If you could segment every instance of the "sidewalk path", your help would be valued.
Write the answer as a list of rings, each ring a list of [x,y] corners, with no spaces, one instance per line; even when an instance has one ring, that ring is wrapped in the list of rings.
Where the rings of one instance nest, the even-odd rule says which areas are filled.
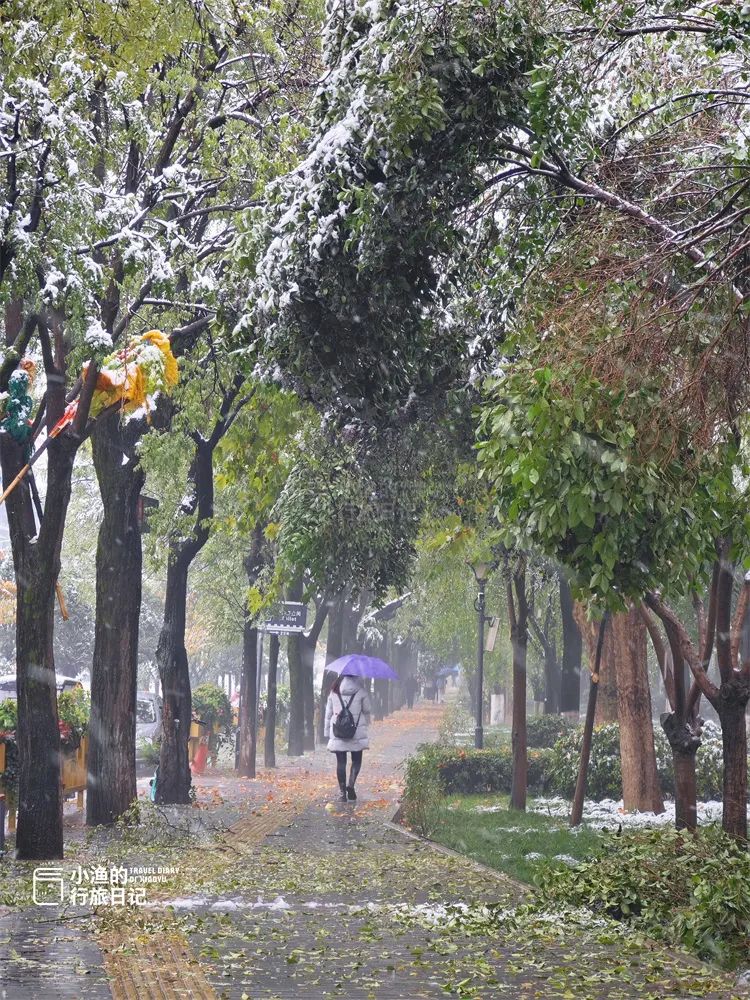
[[[424,997],[586,998],[734,997],[730,980],[596,923],[589,914],[516,920],[514,911],[522,896],[517,884],[407,837],[386,826],[400,792],[403,761],[419,743],[434,737],[443,708],[422,702],[412,713],[405,709],[374,727],[373,747],[366,755],[355,804],[337,804],[333,759],[325,751],[283,764],[275,778],[282,787],[287,815],[280,817],[281,802],[264,814],[265,832],[258,830],[259,817],[246,821],[246,833],[223,857],[220,871],[193,883],[195,892],[168,900],[189,955],[197,959],[215,998],[321,1000],[334,997],[413,1000]]]
[[[196,780],[200,808],[174,813],[191,825],[185,848],[178,849],[181,874],[150,897],[149,909],[100,910],[90,930],[97,942],[79,934],[68,946],[91,967],[85,980],[77,963],[60,964],[57,984],[16,962],[9,998],[111,997],[115,1000],[261,1000],[322,1000],[335,997],[415,1000],[422,997],[513,998],[562,998],[568,1000],[675,997],[737,997],[729,979],[596,922],[589,913],[531,919],[516,912],[523,894],[515,882],[408,837],[386,825],[400,795],[403,762],[419,743],[434,738],[443,707],[421,702],[413,711],[402,710],[373,727],[372,749],[366,753],[356,803],[338,804],[334,758],[323,749],[292,760],[279,754],[279,768],[248,782],[214,772]],[[117,845],[121,854],[137,857],[138,841]],[[0,963],[15,945],[3,945],[0,920]],[[0,965],[0,984],[9,967]]]

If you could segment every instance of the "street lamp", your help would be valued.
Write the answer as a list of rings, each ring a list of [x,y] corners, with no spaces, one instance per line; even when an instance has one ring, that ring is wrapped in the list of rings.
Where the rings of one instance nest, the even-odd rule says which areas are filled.
[[[478,561],[470,565],[478,585],[479,592],[474,604],[478,614],[477,698],[476,709],[475,746],[478,750],[483,747],[483,677],[484,655],[484,624],[492,618],[485,613],[485,591],[486,581],[496,564]]]

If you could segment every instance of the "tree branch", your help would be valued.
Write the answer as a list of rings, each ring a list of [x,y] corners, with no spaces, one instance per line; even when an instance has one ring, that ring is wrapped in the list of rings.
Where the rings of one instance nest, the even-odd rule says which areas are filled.
[[[673,610],[663,602],[660,596],[654,592],[648,592],[644,599],[647,606],[654,611],[664,624],[668,637],[670,627],[674,630],[674,634],[681,657],[689,666],[702,692],[715,708],[718,702],[719,694],[719,689],[709,678],[703,666],[686,630]]]

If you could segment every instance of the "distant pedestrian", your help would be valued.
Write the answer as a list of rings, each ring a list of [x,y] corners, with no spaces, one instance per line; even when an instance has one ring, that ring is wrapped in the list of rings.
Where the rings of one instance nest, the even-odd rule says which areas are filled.
[[[355,783],[361,768],[363,750],[369,748],[368,730],[372,714],[372,706],[370,696],[359,678],[342,674],[334,682],[326,704],[324,736],[328,738],[328,750],[336,754],[340,801],[356,800]],[[351,766],[348,782],[346,773],[347,763],[347,753],[351,753]]]
[[[410,675],[405,682],[407,706],[409,709],[413,708],[415,696],[418,687],[416,679]]]

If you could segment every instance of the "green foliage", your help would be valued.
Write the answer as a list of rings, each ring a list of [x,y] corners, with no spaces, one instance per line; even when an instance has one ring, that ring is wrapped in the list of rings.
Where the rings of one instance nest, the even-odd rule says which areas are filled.
[[[414,773],[438,775],[444,794],[510,793],[512,778],[512,750],[509,745],[489,746],[481,750],[468,747],[449,746],[442,744],[425,744],[420,747]],[[528,789],[533,794],[558,795],[572,800],[578,774],[583,727],[572,727],[564,722],[560,725],[561,717],[541,717],[529,721],[530,739],[528,753]],[[594,728],[586,794],[591,800],[620,799],[622,795],[622,779],[618,727],[615,723]],[[722,750],[720,729],[712,724],[706,724],[696,763],[698,797],[702,800],[714,800],[722,796]],[[654,731],[657,765],[663,793],[674,795],[674,780],[670,747],[661,729]],[[549,747],[555,729],[564,731],[562,735]],[[547,722],[536,722],[548,719],[556,720],[557,727]],[[534,747],[530,740],[548,744]]]
[[[613,723],[595,727],[593,732],[586,793],[588,798],[598,801],[605,799],[620,799],[622,795],[622,779],[618,725]],[[561,737],[555,744],[549,762],[548,791],[566,798],[572,798],[577,780],[584,727],[578,726]],[[722,743],[720,727],[708,722],[704,727],[702,743],[697,752],[696,763],[697,792],[699,800],[720,800],[722,793]],[[662,791],[667,795],[674,795],[674,779],[671,750],[663,732],[660,726],[653,731],[657,765]]]
[[[496,514],[511,542],[530,542],[571,569],[577,594],[591,594],[619,609],[626,595],[639,597],[648,590],[668,585],[673,592],[683,592],[697,579],[702,579],[715,555],[713,540],[724,530],[731,534],[730,524],[741,509],[742,489],[734,485],[745,468],[735,447],[726,444],[697,465],[684,460],[693,450],[688,427],[676,427],[673,435],[650,443],[636,438],[642,417],[659,402],[661,386],[646,375],[629,396],[611,390],[580,370],[555,372],[520,361],[507,375],[489,384],[490,401],[481,413],[479,452],[486,476],[495,488]]]
[[[11,732],[15,731],[17,724],[17,703],[15,699],[6,699],[0,702],[0,732],[6,731]]]
[[[160,761],[161,741],[160,737],[152,739],[148,738],[141,739],[138,744],[139,757],[150,767],[156,767]]]
[[[76,687],[62,693],[58,697],[58,717],[60,722],[70,727],[77,736],[78,740],[87,731],[90,719],[91,703],[90,694],[81,687]]]
[[[511,790],[512,768],[512,752],[510,747],[482,749],[447,747],[436,744],[425,744],[420,747],[416,756],[409,759],[409,765],[414,761],[414,773],[421,776],[428,774],[439,779],[440,786],[444,794],[467,794],[493,792],[507,793]],[[528,752],[528,787],[530,791],[539,794],[546,792],[551,750],[535,749]],[[409,770],[407,766],[407,793],[409,789]]]
[[[212,684],[201,684],[192,693],[192,705],[194,713],[198,718],[209,726],[217,725],[225,729],[232,725],[232,714],[230,702],[225,692],[217,686]]]
[[[548,907],[550,901],[588,907],[596,913],[631,923],[651,936],[673,945],[682,945],[704,958],[732,968],[746,961],[750,920],[750,856],[745,845],[729,837],[716,827],[707,827],[694,834],[665,829],[608,837],[598,856],[571,869],[547,868],[538,877],[540,905]]]
[[[567,734],[573,727],[573,723],[561,715],[549,714],[527,718],[527,747],[532,748],[552,748],[560,738]]]
[[[334,592],[350,587],[356,592],[366,587],[377,597],[383,597],[389,587],[404,589],[408,581],[414,553],[414,540],[419,527],[423,496],[417,472],[418,456],[404,448],[404,442],[388,437],[363,456],[354,446],[332,441],[320,434],[310,434],[270,516],[278,525],[277,542],[281,569],[289,580],[302,567],[306,567],[314,586]],[[403,474],[405,462],[409,473]]]
[[[412,0],[398,4],[357,2],[347,9],[332,5],[325,32],[324,55],[327,70],[317,97],[317,129],[306,160],[277,185],[264,221],[266,249],[258,267],[252,305],[254,321],[262,328],[267,352],[308,392],[322,410],[330,408],[340,415],[392,423],[453,382],[464,352],[462,327],[440,306],[450,281],[438,263],[464,243],[464,231],[449,222],[450,213],[485,189],[486,176],[479,168],[483,154],[490,157],[499,131],[515,126],[528,89],[527,75],[539,37],[532,3],[471,0],[437,9]]]
[[[440,821],[443,792],[443,786],[428,745],[418,748],[418,752],[407,760],[405,770],[405,786],[402,798],[403,813],[406,823],[421,836],[430,837],[435,831]]]

